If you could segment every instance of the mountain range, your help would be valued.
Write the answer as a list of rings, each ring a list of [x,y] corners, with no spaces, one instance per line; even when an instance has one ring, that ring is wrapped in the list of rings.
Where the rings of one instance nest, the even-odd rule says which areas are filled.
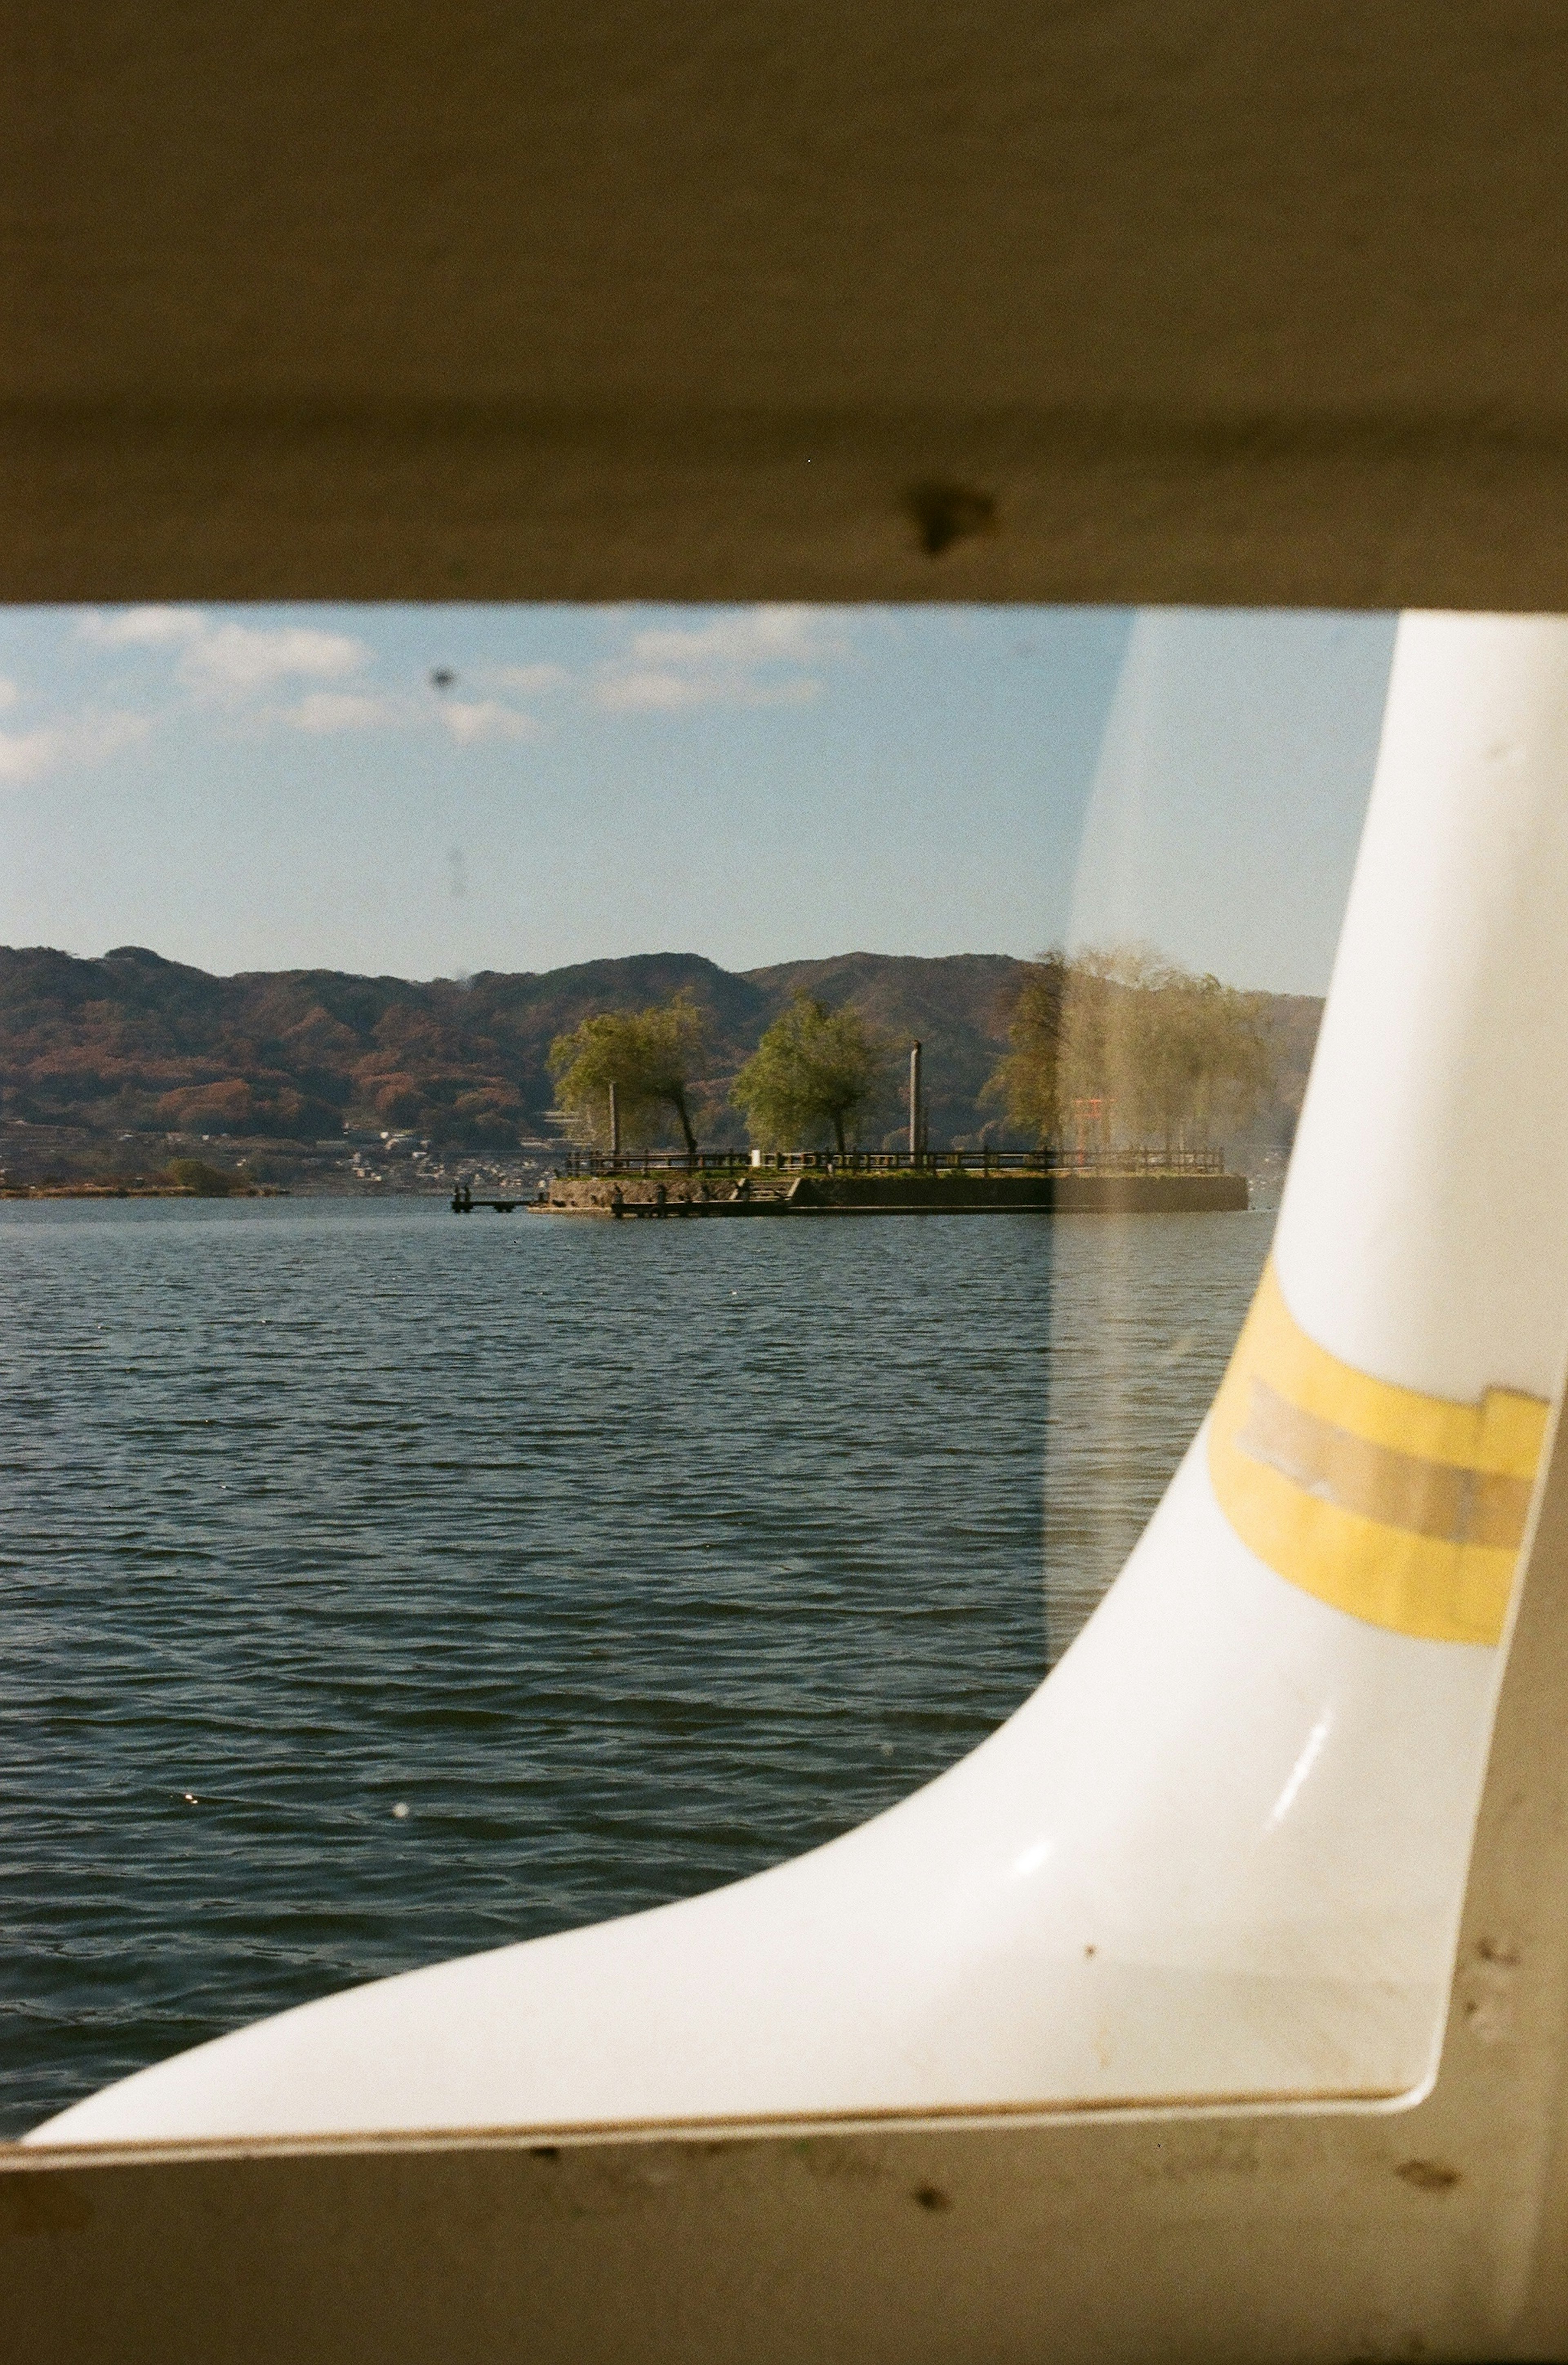
[[[27,1126],[78,1129],[111,1139],[139,1135],[310,1145],[403,1128],[446,1150],[503,1154],[553,1132],[548,1051],[554,1038],[597,1010],[641,1007],[688,989],[707,1017],[706,1137],[715,1144],[742,1138],[737,1117],[726,1105],[727,1085],[774,1016],[801,989],[833,1007],[852,1002],[900,1048],[920,1038],[932,1146],[1002,1138],[997,1107],[980,1097],[1006,1044],[1009,1006],[1025,965],[1002,954],[926,958],[857,952],[732,973],[697,954],[663,953],[591,961],[539,973],[482,972],[469,979],[420,982],[324,970],[274,970],[219,976],[129,946],[89,959],[46,948],[0,948],[0,1116]],[[1314,997],[1269,996],[1267,1017],[1277,1052],[1275,1092],[1232,1150],[1233,1163],[1288,1147],[1322,1006]],[[882,1106],[872,1112],[864,1137],[874,1143],[896,1135],[902,1117],[894,1076]]]

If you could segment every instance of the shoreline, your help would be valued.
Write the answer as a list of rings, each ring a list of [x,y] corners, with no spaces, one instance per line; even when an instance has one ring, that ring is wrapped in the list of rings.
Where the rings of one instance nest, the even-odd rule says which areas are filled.
[[[270,1198],[297,1195],[281,1185],[244,1184],[220,1191],[204,1191],[174,1184],[134,1183],[116,1184],[64,1182],[57,1183],[0,1184],[0,1200],[17,1201],[39,1199],[194,1199]]]

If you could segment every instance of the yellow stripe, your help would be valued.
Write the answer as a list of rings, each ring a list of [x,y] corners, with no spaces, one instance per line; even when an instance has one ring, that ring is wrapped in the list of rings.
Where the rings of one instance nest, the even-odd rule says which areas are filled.
[[[1291,1316],[1270,1261],[1215,1405],[1209,1440],[1210,1473],[1218,1500],[1239,1536],[1271,1568],[1319,1599],[1386,1629],[1430,1639],[1495,1644],[1500,1637],[1546,1426],[1548,1407],[1537,1398],[1505,1390],[1489,1390],[1478,1405],[1464,1405],[1379,1382],[1339,1361],[1305,1336]]]

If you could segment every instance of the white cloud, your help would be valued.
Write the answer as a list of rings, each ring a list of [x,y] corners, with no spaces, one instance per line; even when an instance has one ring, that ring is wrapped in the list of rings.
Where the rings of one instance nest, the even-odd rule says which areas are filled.
[[[532,701],[555,693],[610,713],[672,717],[700,710],[799,707],[823,695],[825,673],[851,652],[857,611],[789,603],[767,603],[673,616],[624,611],[614,655],[581,676],[554,661],[478,666],[465,685],[454,674],[431,677],[443,694],[432,701],[407,682],[377,689],[369,642],[310,621],[259,622],[255,611],[157,604],[83,611],[77,633],[102,649],[134,655],[167,668],[165,679],[193,702],[244,711],[257,723],[325,736],[371,731],[442,729],[462,747],[533,741],[543,733]],[[10,763],[52,763],[41,739],[34,756],[13,756]]]
[[[18,687],[15,681],[5,678],[0,678],[0,712],[17,704],[19,695]]]
[[[499,685],[525,695],[536,695],[562,686],[571,678],[568,669],[557,664],[542,662],[529,665],[493,667],[486,678]]]
[[[180,667],[186,678],[204,686],[241,693],[264,689],[291,677],[341,678],[364,667],[371,654],[364,643],[348,635],[306,627],[261,628],[231,623],[211,625],[188,643]]]
[[[81,618],[78,629],[83,637],[105,646],[174,646],[199,636],[207,628],[207,619],[200,609],[162,605],[145,605],[120,610],[89,611]]]
[[[849,644],[839,628],[842,612],[799,604],[767,604],[725,611],[698,625],[653,625],[632,633],[625,656],[605,667],[592,693],[598,705],[610,711],[670,713],[704,706],[755,707],[807,703],[821,693],[821,680],[802,668],[843,655]]]
[[[337,679],[360,670],[371,656],[366,644],[353,636],[308,626],[260,626],[214,619],[205,611],[195,607],[145,606],[117,611],[90,611],[80,620],[81,635],[101,646],[178,649],[178,671],[188,687],[241,697],[294,678]]]
[[[638,712],[671,712],[709,702],[709,684],[669,671],[644,669],[610,675],[600,681],[594,693],[599,705],[613,711]]]
[[[596,703],[612,712],[671,712],[703,706],[757,707],[809,703],[821,693],[821,682],[812,677],[798,676],[780,680],[760,682],[737,676],[703,674],[685,675],[667,670],[645,668],[606,676],[595,688]]]
[[[541,725],[527,712],[497,701],[447,701],[433,708],[426,701],[404,696],[331,690],[312,691],[295,705],[277,711],[283,719],[296,728],[320,734],[387,728],[426,729],[435,718],[461,745],[493,741],[532,739],[540,734]]]
[[[359,730],[396,727],[409,720],[409,701],[354,692],[318,691],[310,693],[295,706],[283,711],[285,720],[298,729],[323,734]]]
[[[841,651],[846,644],[832,629],[833,612],[801,604],[766,604],[730,611],[696,627],[652,627],[633,635],[633,657],[640,664],[686,666],[750,670],[761,666],[810,663]]]
[[[38,726],[27,732],[0,732],[0,785],[22,785],[67,766],[81,766],[103,761],[146,734],[150,727],[147,718],[128,712],[85,715]]]
[[[526,712],[494,701],[444,702],[438,711],[444,725],[460,745],[488,740],[530,740],[540,735],[541,727],[535,718]]]

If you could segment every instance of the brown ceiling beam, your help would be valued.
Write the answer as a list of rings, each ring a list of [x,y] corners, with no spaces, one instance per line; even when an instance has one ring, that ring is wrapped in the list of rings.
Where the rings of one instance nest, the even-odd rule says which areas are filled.
[[[1568,607],[1568,16],[1544,0],[979,0],[938,9],[891,0],[579,0],[576,7],[239,0],[226,7],[88,0],[17,24],[0,139],[0,596],[14,600],[181,598],[1120,600]]]

